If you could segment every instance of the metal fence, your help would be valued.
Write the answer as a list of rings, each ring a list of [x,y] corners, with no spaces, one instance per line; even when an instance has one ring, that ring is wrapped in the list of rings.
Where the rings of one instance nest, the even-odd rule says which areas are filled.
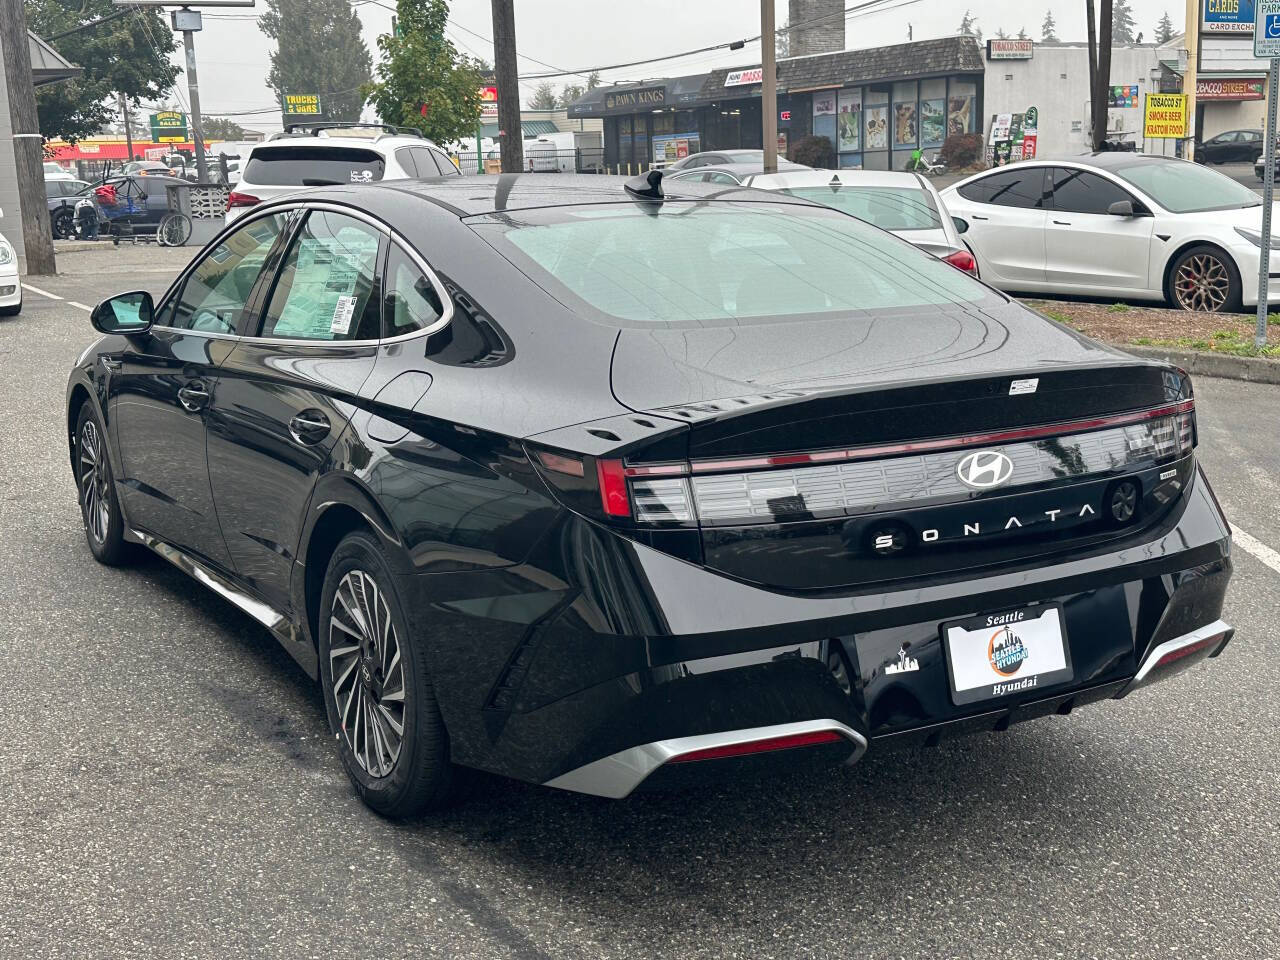
[[[605,165],[603,148],[580,148],[569,150],[542,149],[526,141],[524,145],[524,170],[529,172],[592,173],[610,173],[625,172],[625,165],[620,168],[609,167]],[[463,152],[453,155],[462,174],[491,173],[500,173],[500,162],[498,150],[487,151],[479,162],[475,151]]]

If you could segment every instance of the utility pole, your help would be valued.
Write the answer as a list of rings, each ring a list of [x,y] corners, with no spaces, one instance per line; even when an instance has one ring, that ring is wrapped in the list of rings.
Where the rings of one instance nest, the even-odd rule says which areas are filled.
[[[204,145],[193,34],[202,29],[202,19],[199,11],[193,11],[185,7],[180,10],[171,12],[173,29],[183,33],[185,56],[185,63],[191,112],[191,129],[196,155],[198,182],[208,182],[208,173]]]
[[[1186,0],[1185,15],[1184,42],[1187,55],[1187,66],[1183,76],[1183,93],[1188,94],[1188,129],[1185,133],[1182,155],[1184,159],[1194,159],[1194,146],[1197,128],[1197,101],[1196,94],[1200,47],[1200,0]]]
[[[498,117],[502,173],[521,173],[524,166],[514,15],[514,0],[492,0],[492,12],[494,43],[494,67],[498,92]],[[477,139],[477,150],[481,147]]]
[[[56,261],[44,189],[42,138],[39,129],[25,17],[22,0],[0,0],[0,53],[8,95],[23,241],[27,274],[51,275],[56,273]]]
[[[1096,18],[1094,0],[1086,0],[1087,42],[1089,63],[1090,119],[1089,137],[1091,150],[1097,150],[1099,145],[1097,132],[1098,122],[1098,105],[1096,96],[1098,71]],[[1199,2],[1199,0],[1189,0],[1189,2]]]
[[[777,172],[777,133],[778,115],[776,90],[775,21],[774,0],[761,0],[762,89],[763,147],[763,169],[766,174]]]
[[[1098,30],[1097,77],[1094,95],[1096,104],[1095,113],[1097,120],[1095,127],[1095,150],[1101,149],[1103,142],[1107,139],[1108,129],[1110,90],[1110,72],[1112,56],[1112,35],[1113,5],[1112,0],[1101,0],[1100,4]]]
[[[118,92],[118,97],[122,113],[126,139],[128,160],[132,160],[134,155],[130,116],[127,98],[124,94]]]

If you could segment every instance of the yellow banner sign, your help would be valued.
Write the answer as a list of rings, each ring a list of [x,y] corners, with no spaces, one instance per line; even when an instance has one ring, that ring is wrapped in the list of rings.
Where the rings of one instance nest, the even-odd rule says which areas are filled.
[[[284,113],[291,115],[317,115],[321,114],[320,99],[316,94],[284,94]]]
[[[1187,136],[1188,118],[1188,94],[1167,94],[1149,93],[1145,95],[1144,114],[1144,138],[1183,138]]]

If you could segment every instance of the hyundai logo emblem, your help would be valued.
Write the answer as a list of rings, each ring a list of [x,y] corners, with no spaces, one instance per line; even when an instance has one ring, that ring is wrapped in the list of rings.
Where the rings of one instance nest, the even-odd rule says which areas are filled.
[[[1013,464],[1009,457],[999,451],[984,450],[971,453],[963,457],[957,464],[956,473],[959,480],[968,487],[976,489],[989,489],[1003,485],[1011,478],[1013,471]]]

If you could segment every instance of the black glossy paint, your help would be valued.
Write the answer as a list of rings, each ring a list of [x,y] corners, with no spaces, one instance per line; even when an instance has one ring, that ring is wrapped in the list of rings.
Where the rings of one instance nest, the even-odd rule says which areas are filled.
[[[592,478],[596,456],[653,462],[933,437],[1138,409],[1191,397],[1190,380],[1171,365],[1136,360],[1065,331],[994,292],[964,311],[742,326],[728,342],[723,329],[621,329],[575,314],[504,259],[462,218],[476,213],[515,218],[522,209],[559,203],[627,201],[617,178],[500,176],[433,184],[404,183],[314,191],[307,203],[358,204],[429,262],[453,301],[454,320],[437,333],[375,344],[276,342],[155,329],[145,336],[104,338],[81,359],[69,381],[68,421],[89,401],[108,422],[116,474],[129,526],[182,548],[285,617],[288,649],[314,677],[318,589],[336,533],[361,523],[382,540],[417,641],[424,643],[455,761],[540,782],[618,750],[663,738],[808,719],[833,718],[885,744],[991,727],[1101,698],[1131,676],[1149,646],[1217,618],[1230,569],[1228,528],[1191,456],[1178,465],[1177,487],[1126,528],[1078,531],[1064,541],[1005,538],[977,547],[942,543],[942,561],[916,555],[880,562],[854,551],[844,522],[812,519],[759,526],[650,531],[601,516]],[[938,624],[998,609],[1050,601],[1062,604],[1076,677],[1063,687],[958,708],[950,702]],[[530,462],[536,449],[583,455],[588,468],[578,487]],[[679,195],[737,202],[796,203],[789,197],[681,183]],[[998,509],[999,491],[920,510]],[[890,678],[883,670],[906,643],[922,667]],[[179,404],[178,390],[198,381],[210,396],[194,413]],[[302,436],[290,426],[300,414],[326,419],[330,428]],[[1011,377],[1040,376],[1037,394],[1009,397]],[[254,288],[252,307],[260,311],[265,274]]]

